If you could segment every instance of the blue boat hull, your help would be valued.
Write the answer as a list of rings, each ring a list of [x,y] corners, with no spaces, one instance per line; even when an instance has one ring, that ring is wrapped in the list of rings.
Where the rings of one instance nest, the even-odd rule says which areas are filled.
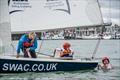
[[[45,72],[60,71],[68,71],[83,70],[87,70],[96,68],[98,64],[98,62],[70,62],[69,59],[67,63],[67,61],[60,60],[62,61],[58,60],[60,61],[48,61],[44,60],[46,61],[42,60],[41,61],[39,60],[28,60],[12,59],[0,59],[0,73],[13,73],[28,72]]]

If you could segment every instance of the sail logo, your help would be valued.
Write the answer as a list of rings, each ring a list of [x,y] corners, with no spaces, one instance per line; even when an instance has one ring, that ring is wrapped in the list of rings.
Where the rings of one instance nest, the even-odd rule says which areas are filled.
[[[24,2],[28,2],[28,0],[12,0],[13,1]],[[8,1],[8,5],[9,5],[11,0],[9,0]]]
[[[43,64],[32,64],[34,65],[26,64],[12,64],[4,63],[2,69],[4,71],[33,71],[31,72],[38,71],[53,71],[57,70],[57,63]]]
[[[9,10],[10,10],[9,14],[11,14],[15,12],[19,12],[24,11],[24,9],[28,8],[32,8],[32,7],[29,2],[28,0],[8,0],[8,6],[10,7]]]
[[[27,0],[12,0],[15,1],[29,1]]]
[[[62,11],[68,13],[70,16],[71,12],[70,6],[69,1],[69,0],[47,0],[44,7],[47,8],[57,11]]]
[[[36,1],[30,0],[8,0],[8,4],[10,12],[9,13],[11,14],[15,12],[20,12],[26,10],[28,8],[32,8],[31,10],[34,9],[38,9],[42,6],[40,5],[43,4],[42,7],[49,9],[49,10],[58,11],[64,12],[70,15],[71,14],[71,10],[69,0],[42,0],[44,1],[38,0],[37,3],[40,3],[37,7],[35,3],[34,2]],[[35,7],[33,8],[31,7]]]

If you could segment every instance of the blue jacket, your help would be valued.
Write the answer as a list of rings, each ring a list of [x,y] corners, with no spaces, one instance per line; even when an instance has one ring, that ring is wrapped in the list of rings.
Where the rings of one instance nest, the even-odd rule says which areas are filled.
[[[21,49],[23,49],[24,46],[23,45],[24,42],[30,42],[32,40],[28,38],[26,34],[24,35],[20,38],[20,39],[18,43],[17,50],[18,55],[19,54]],[[30,50],[35,50],[36,49],[38,44],[37,43],[37,38],[35,38],[34,42],[32,47],[30,47]]]

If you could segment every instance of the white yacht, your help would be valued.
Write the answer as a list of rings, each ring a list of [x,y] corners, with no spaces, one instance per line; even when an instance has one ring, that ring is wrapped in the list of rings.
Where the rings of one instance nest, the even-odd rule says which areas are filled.
[[[103,37],[103,39],[111,39],[113,37],[109,34],[104,34]]]

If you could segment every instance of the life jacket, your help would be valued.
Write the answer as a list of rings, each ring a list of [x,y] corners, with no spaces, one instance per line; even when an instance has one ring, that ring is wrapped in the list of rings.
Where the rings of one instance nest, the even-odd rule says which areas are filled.
[[[28,42],[24,42],[23,45],[25,48],[28,48],[33,46],[33,44]]]
[[[68,50],[64,50],[63,53],[64,54],[70,54],[71,52],[71,50],[69,48]]]
[[[70,49],[66,50],[64,49],[62,53],[64,53],[59,56],[63,57],[66,56],[64,57],[69,57],[71,53],[71,50]]]

